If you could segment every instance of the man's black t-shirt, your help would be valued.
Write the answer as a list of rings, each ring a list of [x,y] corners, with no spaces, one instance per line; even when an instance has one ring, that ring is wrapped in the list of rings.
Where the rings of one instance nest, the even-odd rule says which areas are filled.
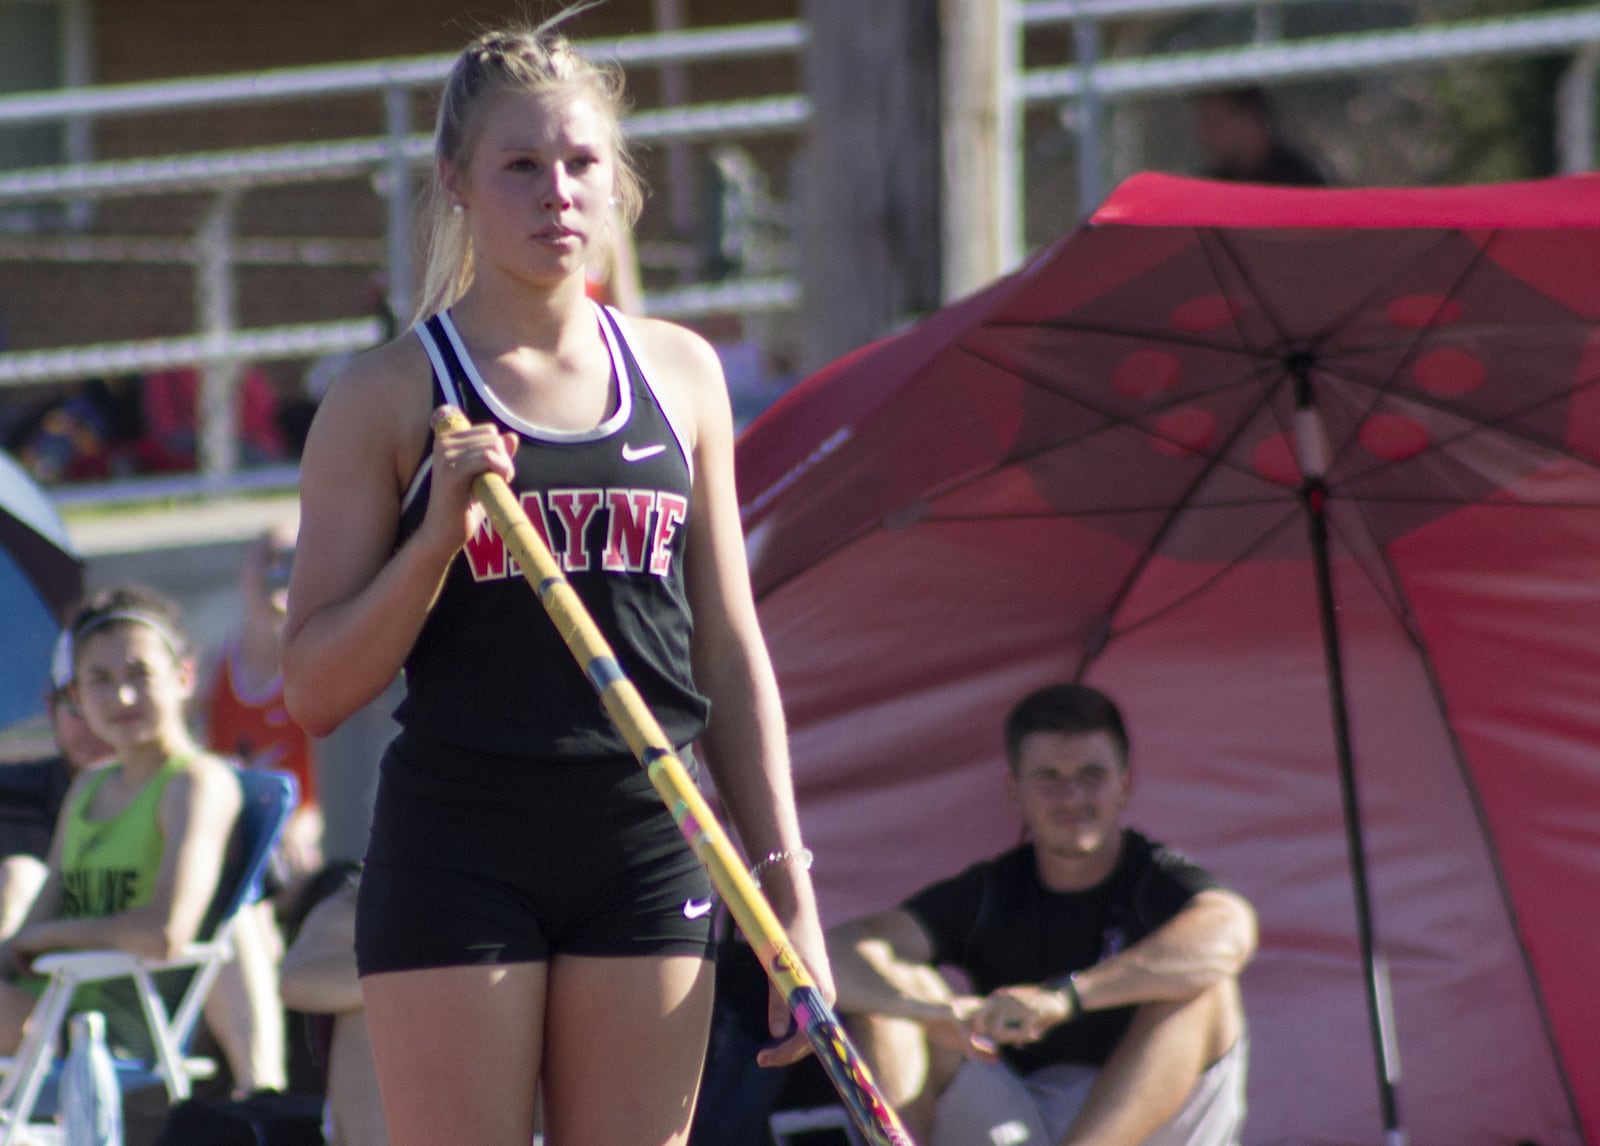
[[[1131,830],[1125,830],[1122,850],[1113,873],[1098,885],[1080,892],[1058,893],[1039,883],[1033,845],[1025,844],[915,894],[902,905],[921,922],[933,945],[935,964],[962,969],[979,995],[1007,985],[1045,983],[1093,965],[1121,951],[1167,922],[1199,891],[1218,886],[1213,877],[1198,865]],[[1005,1059],[1022,1074],[1059,1061],[1102,1066],[1132,1022],[1133,1006],[1090,1012],[1052,1029],[1044,1039],[1024,1047],[1003,1049]]]

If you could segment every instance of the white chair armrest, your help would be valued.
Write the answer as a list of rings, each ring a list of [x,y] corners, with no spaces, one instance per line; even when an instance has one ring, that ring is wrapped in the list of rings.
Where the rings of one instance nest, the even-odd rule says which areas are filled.
[[[110,950],[52,952],[35,959],[31,969],[41,975],[59,975],[77,982],[82,982],[130,975],[138,968],[139,962],[137,957],[125,952]]]
[[[171,958],[162,960],[142,957],[116,950],[50,952],[35,959],[31,967],[35,973],[46,975],[61,973],[64,977],[80,983],[129,976],[140,970],[150,972],[195,967],[217,958],[227,959],[232,949],[225,943],[207,942],[190,944]]]

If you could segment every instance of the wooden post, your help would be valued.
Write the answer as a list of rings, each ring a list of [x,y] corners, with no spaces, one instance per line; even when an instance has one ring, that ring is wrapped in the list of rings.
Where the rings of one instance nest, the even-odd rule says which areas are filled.
[[[943,300],[947,302],[973,292],[998,277],[1004,269],[1002,228],[1000,128],[1003,97],[1001,0],[940,0],[943,78],[942,89],[942,171]]]
[[[800,209],[798,236],[803,294],[800,367],[808,372],[936,308],[943,302],[940,285],[938,0],[805,0],[803,11],[809,37],[804,61],[805,87],[813,112],[797,178]]]

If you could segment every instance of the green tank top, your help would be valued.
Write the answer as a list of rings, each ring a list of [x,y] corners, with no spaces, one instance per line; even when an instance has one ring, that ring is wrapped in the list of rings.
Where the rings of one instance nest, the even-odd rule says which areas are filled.
[[[61,860],[62,918],[95,918],[113,915],[147,904],[152,897],[165,846],[159,820],[160,803],[166,787],[188,758],[170,758],[121,811],[105,820],[91,820],[86,813],[106,780],[123,766],[119,763],[110,765],[88,783],[71,808],[66,823]]]
[[[145,905],[152,899],[166,841],[160,827],[160,803],[168,783],[188,760],[186,756],[169,759],[118,814],[102,820],[88,819],[87,811],[106,779],[123,765],[114,763],[92,777],[71,807],[65,823],[61,859],[62,893],[61,918],[105,917]],[[126,979],[80,985],[74,994],[69,1012],[98,1011],[105,1015],[108,1041],[117,1055],[151,1062],[154,1050],[133,985]],[[192,973],[184,970],[156,973],[153,981],[171,1010]]]

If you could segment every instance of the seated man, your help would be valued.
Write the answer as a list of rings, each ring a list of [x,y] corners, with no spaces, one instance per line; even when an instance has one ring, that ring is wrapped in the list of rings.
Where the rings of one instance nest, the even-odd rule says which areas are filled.
[[[1205,871],[1120,823],[1130,791],[1127,735],[1120,713],[1107,696],[1082,685],[1056,685],[1033,692],[1012,710],[1005,727],[1010,793],[1020,810],[1030,841],[915,894],[898,907],[833,928],[828,943],[839,1002],[886,1091],[921,1141],[937,1146],[1132,1144],[1227,1146],[1238,1142],[1244,1110],[1245,1026],[1236,977],[1255,950],[1255,914],[1242,898],[1217,886]],[[934,968],[952,966],[969,978],[974,994],[956,995]]]
[[[9,763],[0,768],[0,940],[10,936],[22,924],[47,876],[46,858],[65,793],[76,775],[111,756],[112,749],[91,730],[69,694],[73,671],[70,641],[65,633],[56,643],[45,702],[56,753],[42,759]]]

